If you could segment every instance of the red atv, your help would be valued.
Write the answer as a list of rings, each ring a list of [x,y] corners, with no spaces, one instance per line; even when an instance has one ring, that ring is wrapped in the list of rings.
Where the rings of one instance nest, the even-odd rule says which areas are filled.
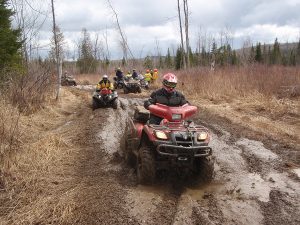
[[[133,119],[129,119],[127,129],[127,137],[125,141],[125,159],[130,164],[136,164],[137,175],[139,183],[152,183],[155,179],[157,170],[169,170],[174,167],[180,171],[189,171],[201,176],[202,180],[206,182],[212,180],[214,169],[214,163],[212,159],[212,149],[208,146],[210,139],[210,135],[208,129],[199,125],[195,125],[191,120],[184,120],[197,112],[197,107],[186,104],[179,107],[170,107],[161,104],[149,105],[149,111],[139,107],[137,107]],[[157,117],[164,118],[159,125],[149,124],[149,112]]]

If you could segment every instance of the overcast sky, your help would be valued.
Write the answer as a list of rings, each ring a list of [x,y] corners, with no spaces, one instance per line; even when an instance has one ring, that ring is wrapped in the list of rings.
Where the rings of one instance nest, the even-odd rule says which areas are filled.
[[[234,48],[240,48],[246,42],[252,42],[273,43],[276,37],[282,42],[295,42],[299,40],[300,32],[300,0],[188,0],[190,15],[190,42],[193,50],[195,50],[200,36],[205,36],[208,38],[214,38],[219,41],[221,31],[226,31],[232,35],[232,43]],[[177,0],[110,0],[113,6],[118,14],[121,27],[126,35],[130,47],[135,57],[150,55],[155,55],[157,52],[157,45],[160,52],[165,56],[168,46],[171,50],[175,48],[180,44],[177,5]],[[55,0],[56,14],[56,20],[64,35],[71,53],[74,54],[73,48],[80,40],[82,28],[86,28],[93,38],[96,32],[102,38],[104,33],[108,32],[108,43],[112,59],[122,57],[121,49],[119,43],[120,37],[116,29],[115,19],[111,10],[108,5],[106,0]],[[51,17],[49,17],[40,35],[41,43],[45,44],[49,42],[49,38],[51,35]]]

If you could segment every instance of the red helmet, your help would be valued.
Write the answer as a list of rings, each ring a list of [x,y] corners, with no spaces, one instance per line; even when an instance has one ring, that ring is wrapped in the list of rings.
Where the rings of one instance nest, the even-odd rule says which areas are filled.
[[[146,73],[149,73],[151,71],[148,69],[147,68]]]
[[[162,82],[164,86],[165,89],[169,92],[173,92],[173,91],[177,84],[177,78],[174,74],[170,73],[168,73],[164,75],[163,78],[163,82]]]
[[[154,68],[154,72],[157,72],[159,70],[155,69]]]

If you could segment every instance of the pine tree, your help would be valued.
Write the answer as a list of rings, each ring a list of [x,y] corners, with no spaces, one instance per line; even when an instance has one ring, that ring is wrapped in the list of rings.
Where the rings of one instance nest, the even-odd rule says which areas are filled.
[[[152,68],[153,68],[153,61],[151,57],[150,56],[146,56],[144,60],[144,68],[149,68],[147,69]]]
[[[253,45],[252,45],[250,50],[249,61],[251,63],[253,63],[255,59],[255,49]]]
[[[13,65],[20,64],[21,55],[19,50],[20,50],[22,45],[22,41],[20,41],[21,34],[21,30],[19,29],[12,29],[11,24],[11,16],[14,14],[12,10],[8,8],[8,0],[0,0],[0,77],[2,73],[4,68],[9,68],[13,66]]]
[[[79,54],[78,64],[80,71],[80,73],[86,73],[95,72],[96,70],[97,64],[96,60],[93,55],[92,44],[90,38],[90,36],[86,29],[84,28],[82,31],[82,38],[81,43],[79,49]]]
[[[175,69],[178,70],[182,68],[183,68],[184,64],[183,63],[183,55],[184,53],[182,48],[180,47],[178,47],[176,52],[175,61]]]
[[[296,52],[295,57],[296,57],[296,61],[297,65],[300,65],[300,37],[299,40]]]
[[[173,64],[172,61],[172,60],[169,49],[168,47],[166,58],[165,56],[165,64],[167,68],[171,68]]]
[[[255,61],[259,63],[260,63],[264,60],[263,59],[261,48],[261,43],[259,42],[256,46],[256,48],[255,53],[256,51],[255,57]]]
[[[278,39],[276,38],[274,43],[273,48],[271,55],[271,63],[273,64],[277,64],[281,63],[281,58],[280,47],[278,41]]]

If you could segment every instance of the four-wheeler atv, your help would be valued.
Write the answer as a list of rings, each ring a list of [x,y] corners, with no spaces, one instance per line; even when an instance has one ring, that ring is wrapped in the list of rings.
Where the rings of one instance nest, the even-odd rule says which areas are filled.
[[[127,135],[125,142],[125,160],[131,165],[135,164],[139,183],[146,184],[152,183],[155,179],[157,171],[161,170],[182,172],[199,176],[203,181],[208,182],[212,179],[214,171],[214,163],[212,157],[212,149],[208,146],[210,139],[210,135],[208,129],[200,125],[196,125],[190,120],[184,120],[196,113],[197,107],[186,104],[179,107],[170,107],[160,104],[150,105],[149,109],[152,114],[161,118],[164,118],[159,125],[149,124],[149,111],[137,106],[135,113],[134,118],[128,120]]]
[[[123,85],[124,94],[131,93],[138,93],[136,92],[141,93],[142,91],[141,86],[139,80],[131,79],[127,80],[129,81],[124,81],[124,87]]]
[[[142,88],[146,89],[147,91],[149,88],[149,82],[144,79],[146,78],[141,78],[139,81]]]
[[[74,77],[70,75],[66,76],[63,76],[61,79],[61,85],[64,86],[77,86],[77,84]]]
[[[114,79],[114,84],[113,84],[115,89],[122,89],[124,85],[124,79],[119,79],[116,77],[112,78]]]
[[[101,107],[112,107],[115,109],[119,108],[118,107],[118,97],[117,92],[106,88],[104,88],[100,90],[96,90],[96,91],[93,96],[92,106],[94,110]]]

